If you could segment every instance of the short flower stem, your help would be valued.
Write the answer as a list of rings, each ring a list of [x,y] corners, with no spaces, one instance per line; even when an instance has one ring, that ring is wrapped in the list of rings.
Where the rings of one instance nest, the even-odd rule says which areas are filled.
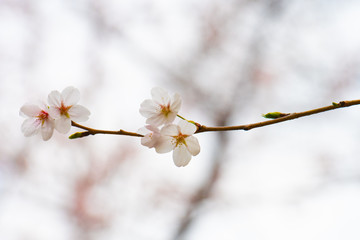
[[[192,124],[193,124],[198,128],[202,126],[202,125],[194,121],[185,119],[185,118],[179,115],[177,115],[178,117]]]
[[[335,103],[335,102],[328,106],[314,109],[302,112],[286,114],[282,116],[275,119],[265,121],[249,124],[233,126],[229,126],[209,127],[200,124],[193,121],[189,121],[179,115],[176,115],[180,118],[196,125],[198,130],[194,133],[221,131],[244,130],[245,131],[257,128],[275,124],[282,122],[316,114],[319,113],[355,105],[360,105],[360,98],[359,100],[341,101],[339,103]],[[86,130],[85,132],[79,132],[75,133],[68,138],[72,138],[71,139],[84,137],[86,136],[98,134],[103,134],[124,135],[136,137],[143,137],[145,136],[134,132],[130,132],[122,130],[117,131],[101,130],[91,128],[84,126],[72,121],[72,126],[77,127],[81,129]]]
[[[178,117],[186,121],[188,121],[188,120],[178,114],[177,113],[177,117]]]

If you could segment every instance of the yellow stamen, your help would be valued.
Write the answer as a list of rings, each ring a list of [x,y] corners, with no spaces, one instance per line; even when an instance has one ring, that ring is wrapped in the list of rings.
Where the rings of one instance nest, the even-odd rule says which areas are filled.
[[[161,107],[161,113],[167,117],[171,111],[170,106],[170,104],[166,105],[168,106],[163,105],[159,106]]]
[[[60,110],[60,114],[63,115],[64,115],[68,118],[70,118],[69,113],[68,115],[68,110],[73,106],[65,106],[63,102],[61,102],[61,105],[59,109]]]
[[[189,135],[184,135],[181,133],[178,134],[180,135],[174,136],[172,137],[174,138],[176,142],[176,146],[175,146],[176,148],[179,144],[180,145],[184,144],[186,147],[186,143],[185,138],[189,137],[187,136]]]

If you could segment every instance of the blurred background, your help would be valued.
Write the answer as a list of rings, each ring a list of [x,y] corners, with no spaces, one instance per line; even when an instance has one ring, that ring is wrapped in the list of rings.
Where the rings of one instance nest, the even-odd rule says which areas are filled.
[[[237,125],[263,121],[261,114],[273,111],[297,112],[329,105],[334,101],[358,99],[360,95],[360,1],[354,0],[148,0],[121,1],[117,0],[0,0],[0,122],[0,240],[84,240],[115,239],[150,240],[239,239],[256,240],[305,240],[360,239],[360,108],[356,106],[248,131],[205,133],[197,134],[202,150],[185,168],[178,168],[173,164],[171,154],[161,154],[140,145],[140,139],[134,137],[99,135],[73,140],[57,133],[46,143],[39,137],[25,138],[19,129],[24,119],[18,115],[23,103],[45,100],[52,89],[61,91],[68,86],[75,86],[82,93],[80,103],[91,111],[90,120],[83,125],[100,129],[137,131],[146,121],[138,112],[141,101],[150,97],[151,87],[159,86],[182,95],[183,104],[179,114],[208,126]]]

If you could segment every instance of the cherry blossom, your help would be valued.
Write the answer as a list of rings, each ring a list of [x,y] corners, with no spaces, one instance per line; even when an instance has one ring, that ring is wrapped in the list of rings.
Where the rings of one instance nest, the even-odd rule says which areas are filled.
[[[145,100],[141,103],[140,110],[141,115],[147,118],[146,123],[156,126],[160,126],[164,124],[172,123],[176,117],[181,106],[181,99],[180,95],[176,93],[171,97],[169,95],[167,91],[161,88],[157,87],[151,90],[152,99]]]
[[[179,125],[172,124],[166,125],[160,130],[161,137],[155,146],[156,151],[159,153],[165,153],[169,152],[173,150],[173,160],[176,166],[180,167],[188,164],[192,157],[198,155],[200,151],[200,146],[198,141],[196,137],[192,136],[196,131],[198,129],[195,125],[184,120],[180,120]]]
[[[85,121],[89,119],[90,111],[81,105],[77,105],[77,103],[80,99],[80,94],[79,90],[71,86],[64,89],[61,93],[58,91],[52,91],[48,96],[48,101],[50,106],[49,113],[55,120],[55,129],[61,133],[66,133],[70,131],[71,125],[71,120],[78,122]]]
[[[142,134],[145,136],[141,138],[141,144],[150,148],[152,148],[156,146],[159,141],[160,137],[161,137],[160,130],[156,127],[152,125],[146,125],[146,126],[138,130],[138,133]]]
[[[40,106],[32,104],[26,104],[21,107],[20,111],[20,115],[27,117],[24,121],[21,127],[22,133],[23,131],[24,136],[29,137],[41,133],[42,139],[45,141],[49,140],[53,134],[54,126],[54,121],[49,114],[49,107],[44,104]]]

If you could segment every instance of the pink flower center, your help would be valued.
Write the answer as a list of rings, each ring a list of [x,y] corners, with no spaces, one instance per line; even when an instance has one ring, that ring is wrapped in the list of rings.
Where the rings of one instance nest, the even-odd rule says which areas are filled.
[[[49,115],[48,113],[43,110],[41,110],[41,111],[37,117],[39,121],[40,119],[42,126],[47,119],[48,119]]]
[[[61,105],[59,109],[61,115],[65,115],[67,118],[71,118],[70,117],[68,113],[68,110],[73,106],[69,105],[71,106],[65,106],[63,102],[61,102]]]

